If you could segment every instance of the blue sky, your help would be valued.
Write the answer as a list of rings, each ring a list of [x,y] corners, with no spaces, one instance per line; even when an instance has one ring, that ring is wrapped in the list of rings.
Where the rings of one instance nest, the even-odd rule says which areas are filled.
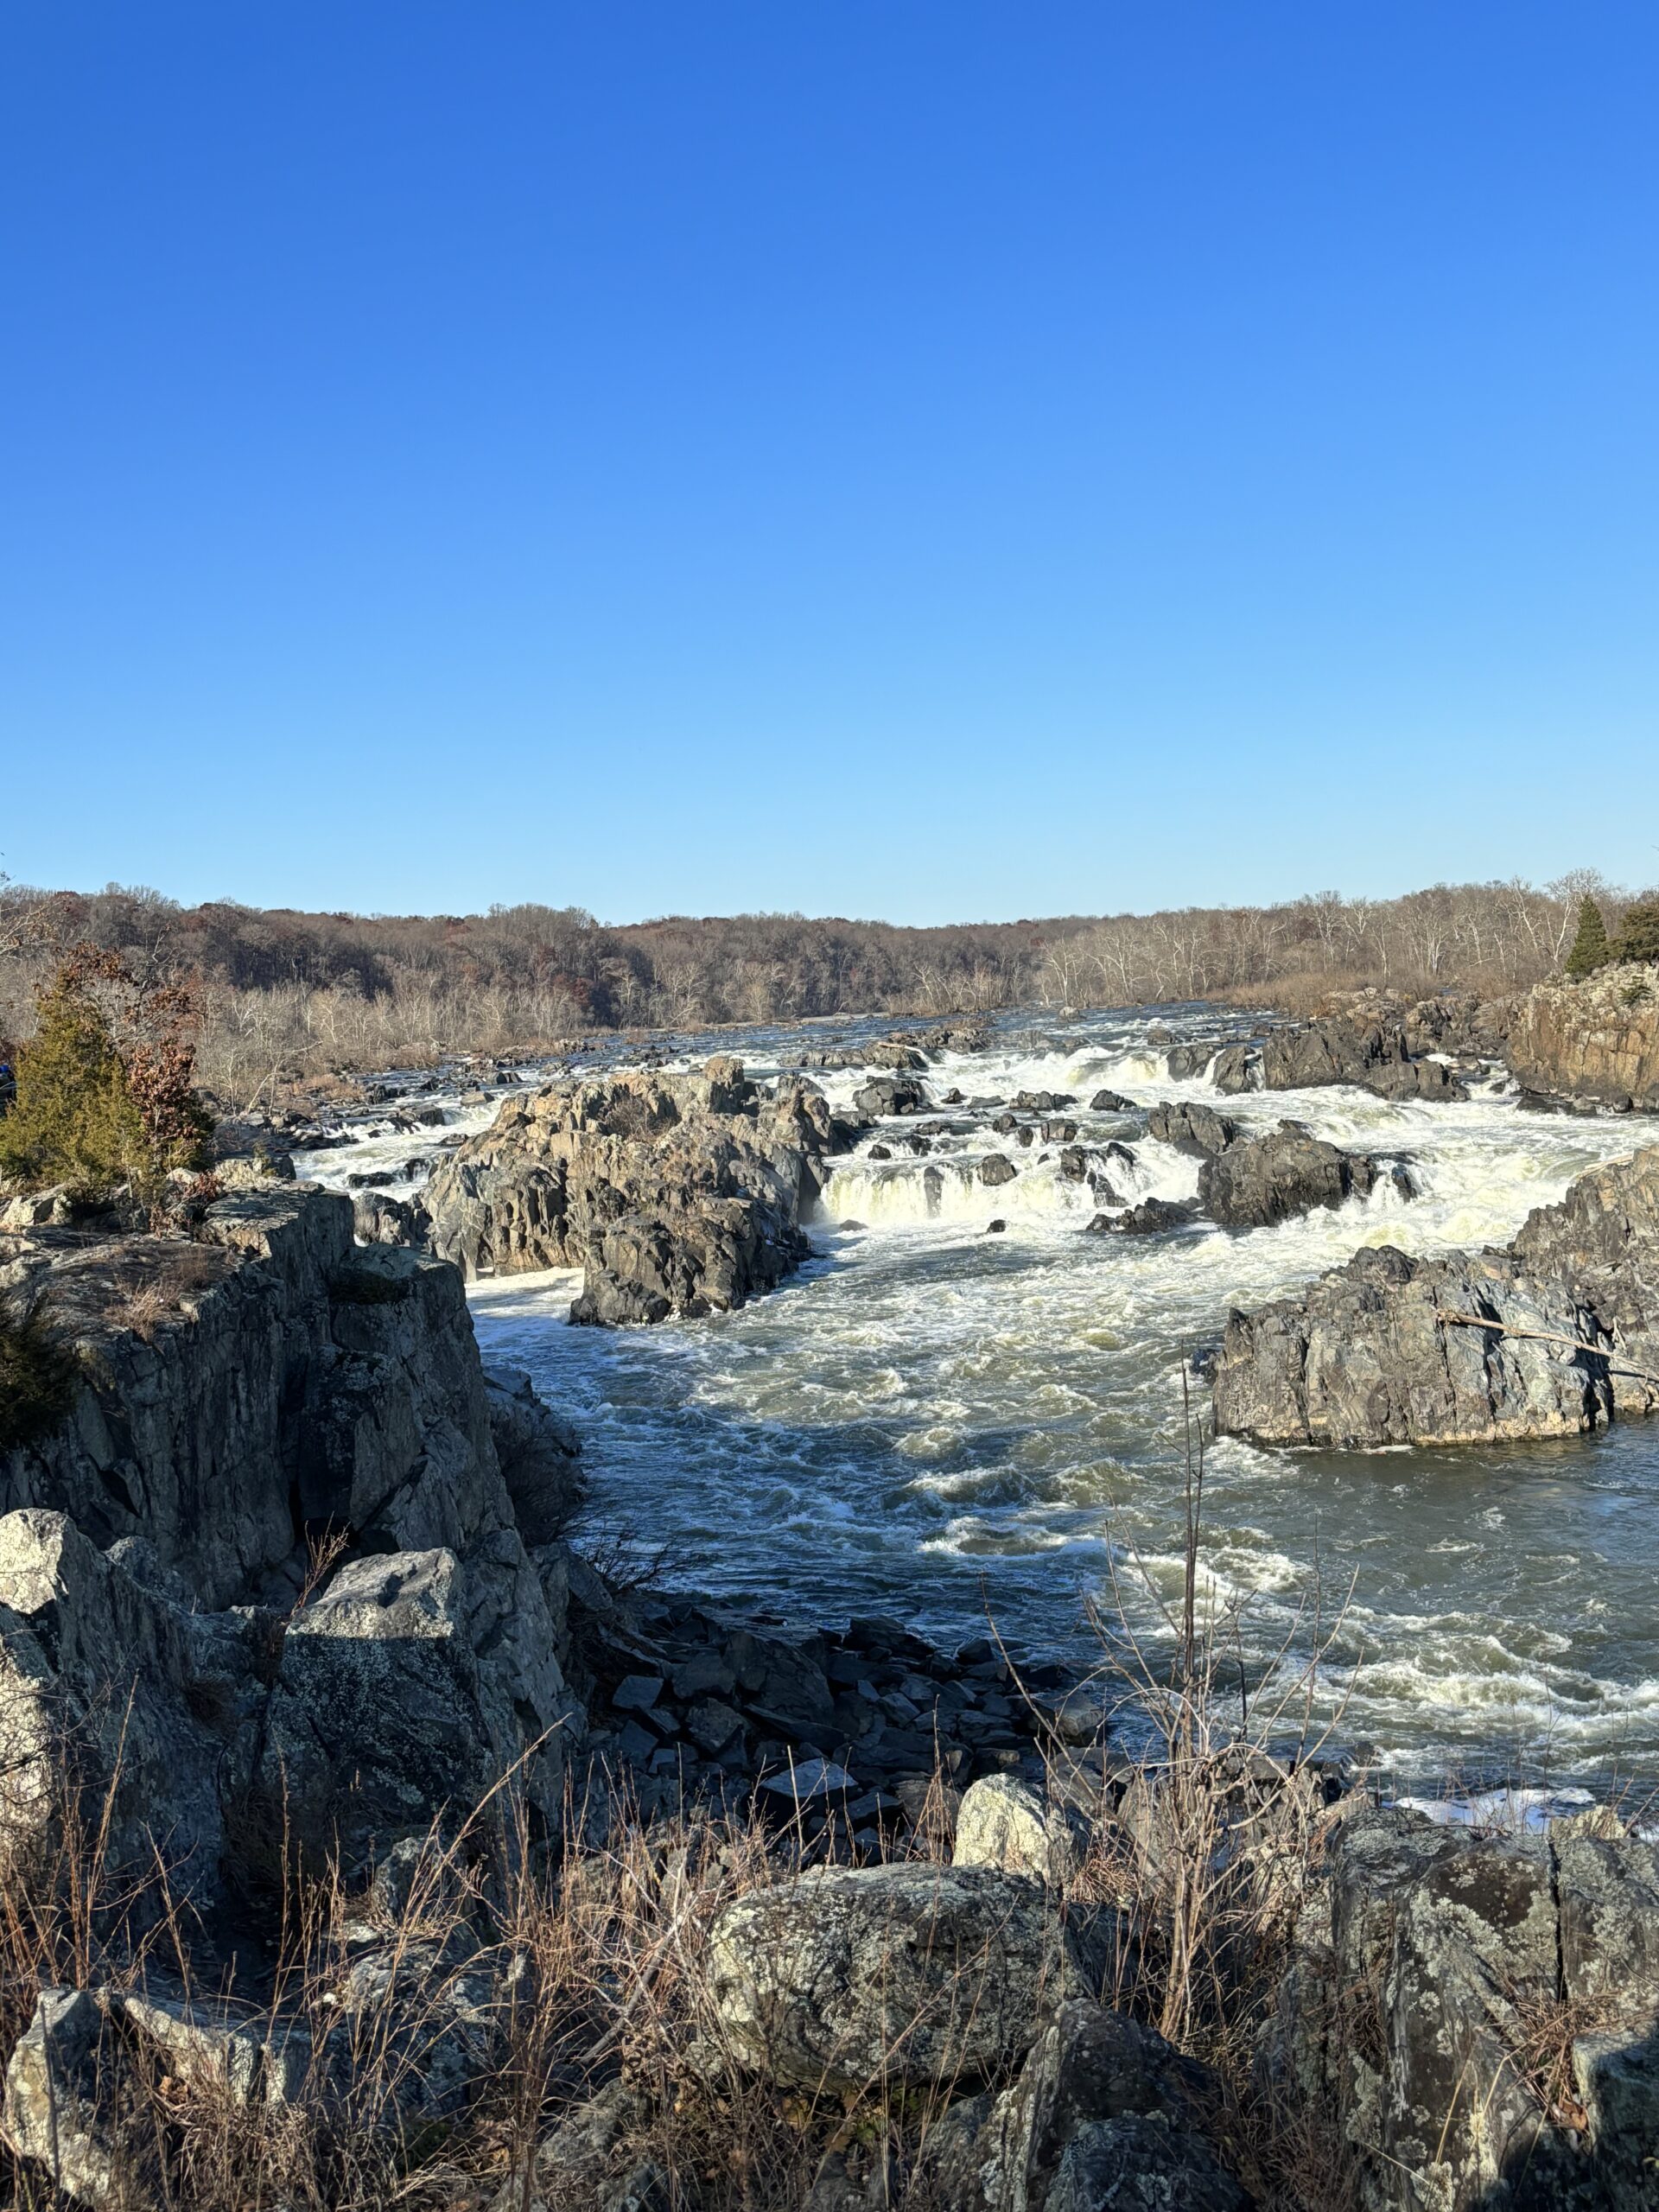
[[[944,0],[10,0],[0,35],[0,869],[32,882],[147,881],[176,895],[380,911],[458,911],[523,899],[588,905],[605,918],[770,907],[925,920],[1123,909],[1601,867],[1617,879],[1659,876],[1659,159],[1651,124],[1659,27],[1652,1],[1396,0],[1387,5]]]

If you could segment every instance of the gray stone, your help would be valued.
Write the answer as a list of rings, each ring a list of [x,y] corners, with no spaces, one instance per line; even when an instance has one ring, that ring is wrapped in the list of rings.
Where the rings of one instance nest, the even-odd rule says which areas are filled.
[[[1089,1846],[1086,1826],[1072,1808],[1048,1803],[1029,1783],[1011,1776],[997,1775],[976,1780],[964,1794],[958,1811],[952,1858],[953,1866],[982,1866],[1061,1885],[1077,1874]]]
[[[1381,1172],[1374,1160],[1349,1153],[1315,1137],[1301,1124],[1284,1122],[1274,1132],[1255,1138],[1240,1138],[1205,1160],[1199,1173],[1198,1203],[1224,1227],[1266,1226],[1319,1207],[1337,1207],[1351,1196],[1365,1196],[1375,1185]]]
[[[1043,2005],[1053,1998],[1071,1972],[1065,1936],[1040,1886],[982,1868],[946,1869],[920,1863],[865,1868],[826,1868],[741,1897],[721,1910],[710,1934],[709,1974],[722,2025],[734,2047],[749,2063],[778,2082],[856,2088],[879,2079],[918,2085],[981,2074],[1022,2056],[1039,2034]]]

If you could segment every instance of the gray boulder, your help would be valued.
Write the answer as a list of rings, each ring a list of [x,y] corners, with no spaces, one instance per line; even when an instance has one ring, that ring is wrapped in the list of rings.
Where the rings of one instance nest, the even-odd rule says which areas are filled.
[[[722,2032],[745,2063],[779,2083],[859,2089],[879,2079],[918,2086],[985,2074],[1020,2057],[1038,2037],[1045,2008],[1074,1975],[1059,1918],[1039,1885],[980,1866],[950,1869],[916,1862],[856,1869],[827,1868],[741,1897],[722,1909],[710,1932],[709,1973]]]
[[[580,1441],[574,1430],[538,1396],[528,1375],[520,1370],[499,1367],[483,1370],[491,1435],[518,1529],[526,1545],[533,1548],[556,1541],[568,1529],[582,1502],[583,1489]]]
[[[1183,1102],[1162,1103],[1153,1108],[1148,1117],[1148,1135],[1188,1154],[1204,1159],[1221,1153],[1241,1135],[1241,1125],[1200,1103]]]
[[[1087,1825],[1071,1807],[1046,1802],[1030,1784],[1014,1776],[1000,1774],[982,1777],[965,1790],[958,1810],[952,1856],[953,1867],[982,1866],[1052,1884],[1064,1884],[1077,1873],[1088,1847]]]
[[[1275,1131],[1257,1138],[1240,1138],[1205,1158],[1199,1172],[1199,1205],[1224,1227],[1266,1226],[1320,1207],[1338,1207],[1349,1196],[1363,1196],[1374,1187],[1382,1171],[1369,1156],[1351,1154],[1313,1135],[1302,1124],[1285,1122]]]

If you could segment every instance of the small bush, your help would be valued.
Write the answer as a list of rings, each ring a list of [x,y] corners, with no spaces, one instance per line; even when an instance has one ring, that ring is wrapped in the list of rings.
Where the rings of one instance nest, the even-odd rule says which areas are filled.
[[[74,1395],[75,1369],[72,1357],[56,1341],[39,1309],[21,1314],[0,1300],[0,1452],[29,1443],[56,1427],[68,1414]]]
[[[37,995],[35,1037],[17,1056],[16,1103],[0,1121],[0,1173],[36,1188],[62,1182],[85,1199],[97,1201],[124,1184],[156,1209],[173,1169],[201,1167],[213,1124],[193,1087],[194,1006],[189,992],[176,987],[146,988],[131,982],[116,955],[85,946],[65,959]]]
[[[60,974],[39,1001],[37,1035],[18,1058],[16,1104],[0,1122],[0,1173],[35,1188],[63,1182],[86,1198],[103,1197],[119,1184],[140,1179],[146,1164],[143,1122],[107,1021],[93,1000],[67,974]]]

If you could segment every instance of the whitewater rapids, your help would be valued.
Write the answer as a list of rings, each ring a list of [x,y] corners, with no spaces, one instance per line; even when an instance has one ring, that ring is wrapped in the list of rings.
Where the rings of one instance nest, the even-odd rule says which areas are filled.
[[[1072,1656],[1091,1644],[1084,1603],[1120,1604],[1154,1647],[1180,1580],[1181,1358],[1217,1341],[1229,1310],[1281,1295],[1370,1243],[1425,1253],[1503,1243],[1587,1167],[1651,1139],[1653,1124],[1532,1114],[1496,1078],[1466,1103],[1390,1103],[1345,1087],[1219,1099],[1206,1078],[1176,1084],[1143,1039],[1154,1017],[1184,1039],[1217,1032],[1212,1010],[1135,1010],[1044,1025],[1042,1015],[1001,1019],[991,1051],[936,1062],[921,1078],[935,1100],[957,1088],[969,1103],[922,1116],[969,1123],[920,1158],[897,1150],[912,1122],[887,1123],[836,1166],[810,1230],[816,1256],[787,1286],[735,1315],[616,1333],[562,1325],[575,1281],[565,1274],[474,1283],[469,1294],[486,1357],[518,1363],[582,1428],[598,1521],[654,1554],[687,1586],[767,1600],[794,1617],[895,1613],[947,1643],[983,1632],[988,1614],[1013,1642]],[[1570,1783],[1659,1777],[1659,1619],[1650,1557],[1659,1485],[1659,1423],[1580,1442],[1354,1455],[1278,1452],[1224,1439],[1207,1455],[1203,1556],[1208,1605],[1243,1606],[1236,1637],[1247,1675],[1336,1630],[1319,1681],[1316,1710],[1400,1776]],[[1124,1198],[1192,1197],[1198,1162],[1147,1138],[1134,1116],[1086,1110],[1103,1087],[1137,1103],[1201,1098],[1255,1128],[1294,1117],[1338,1145],[1407,1163],[1420,1194],[1408,1202],[1385,1177],[1368,1198],[1271,1228],[1230,1233],[1207,1224],[1147,1239],[1080,1234],[1099,1202],[1059,1171],[1058,1143],[1023,1150],[988,1123],[1021,1090],[1072,1094],[1081,1143],[1127,1142],[1137,1158],[1109,1172]],[[810,1030],[718,1039],[764,1077],[826,1038]],[[321,1178],[340,1184],[382,1141],[314,1157]],[[811,1073],[842,1106],[868,1077],[862,1069]],[[987,1187],[976,1166],[992,1151],[1019,1166],[1013,1183]],[[836,1035],[875,1035],[890,1025],[844,1024]]]

